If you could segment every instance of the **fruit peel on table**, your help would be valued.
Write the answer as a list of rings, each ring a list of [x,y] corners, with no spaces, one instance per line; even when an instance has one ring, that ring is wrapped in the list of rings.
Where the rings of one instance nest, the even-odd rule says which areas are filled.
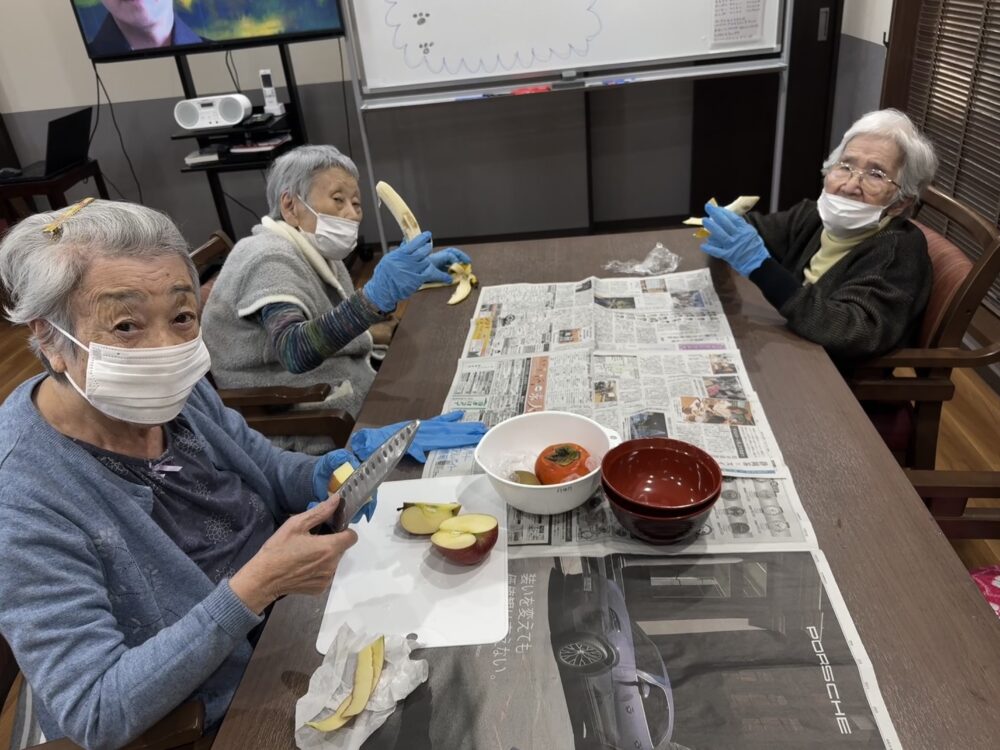
[[[368,704],[382,674],[385,656],[385,636],[380,636],[357,653],[353,685],[350,693],[331,716],[319,721],[306,722],[308,726],[322,732],[334,731],[346,725],[349,720],[363,711]]]
[[[724,207],[740,216],[747,214],[759,201],[759,196],[739,196],[736,200]],[[682,222],[685,225],[701,227],[692,235],[700,239],[704,239],[710,236],[710,232],[703,227],[703,217],[690,217]],[[709,199],[708,203],[714,206],[719,206],[714,197]]]

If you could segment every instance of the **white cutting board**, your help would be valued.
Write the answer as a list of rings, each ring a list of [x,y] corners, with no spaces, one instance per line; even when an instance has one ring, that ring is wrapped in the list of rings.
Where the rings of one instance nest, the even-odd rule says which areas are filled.
[[[406,635],[415,634],[422,647],[458,646],[491,643],[502,640],[508,632],[507,554],[506,505],[483,475],[387,482],[379,488],[377,508],[370,523],[353,524],[360,540],[343,558],[336,573],[315,646],[324,655],[344,621],[357,632]],[[462,566],[448,562],[432,548],[428,537],[415,537],[402,530],[397,521],[402,502],[461,502],[463,513],[487,513],[499,520],[499,539],[486,560],[476,566]]]

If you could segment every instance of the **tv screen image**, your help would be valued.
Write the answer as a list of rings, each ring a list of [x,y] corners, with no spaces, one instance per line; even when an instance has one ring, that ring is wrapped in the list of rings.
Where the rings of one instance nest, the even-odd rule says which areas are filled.
[[[113,60],[229,48],[338,35],[344,33],[338,0],[71,0],[90,58],[96,60]]]

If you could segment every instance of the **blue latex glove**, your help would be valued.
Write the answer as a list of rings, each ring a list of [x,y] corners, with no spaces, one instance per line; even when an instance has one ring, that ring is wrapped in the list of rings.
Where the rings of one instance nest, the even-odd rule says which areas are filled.
[[[745,277],[762,265],[770,256],[758,232],[742,217],[727,209],[706,203],[705,209],[708,217],[704,219],[703,225],[710,233],[710,237],[701,245],[701,249],[709,255],[724,260],[740,274]]]
[[[407,454],[423,464],[426,460],[426,452],[432,450],[477,445],[488,429],[483,422],[460,422],[463,411],[455,411],[426,420],[422,420]],[[366,459],[390,437],[408,422],[400,422],[385,427],[362,429],[354,433],[350,439],[350,447],[361,458]]]
[[[399,302],[406,299],[414,293],[425,283],[451,283],[451,277],[447,272],[437,269],[429,260],[433,246],[431,232],[423,232],[412,240],[399,246],[396,250],[387,253],[375,267],[372,278],[363,287],[364,295],[384,313],[392,312]]]
[[[328,486],[333,472],[346,462],[356,469],[360,464],[358,459],[350,450],[338,449],[325,454],[317,461],[314,467],[312,481],[316,502],[312,502],[307,505],[307,510],[317,505],[319,501],[326,500],[329,495]],[[369,501],[356,513],[349,523],[356,523],[363,517],[369,522],[377,504],[377,491]]]
[[[439,270],[447,272],[449,267],[455,263],[471,264],[471,260],[468,255],[458,248],[450,247],[445,249],[431,254],[428,259],[433,266]]]

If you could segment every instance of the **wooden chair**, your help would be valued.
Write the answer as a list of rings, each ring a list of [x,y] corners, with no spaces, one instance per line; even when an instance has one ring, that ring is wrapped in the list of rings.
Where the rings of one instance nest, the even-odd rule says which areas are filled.
[[[126,746],[122,750],[207,750],[211,748],[213,736],[204,736],[204,707],[200,701],[189,701],[180,706]],[[0,706],[12,695],[12,689],[20,688],[25,684],[18,679],[19,669],[7,642],[0,636]],[[59,739],[32,746],[29,750],[79,750],[80,746],[66,739]]]
[[[954,368],[981,367],[1000,361],[1000,340],[971,351],[960,347],[975,312],[1000,271],[1000,231],[973,210],[932,187],[923,192],[921,210],[915,223],[926,235],[934,274],[931,294],[922,323],[917,347],[898,350],[860,364],[847,379],[855,395],[864,405],[880,434],[903,465],[913,471],[910,478],[949,537],[980,538],[1000,536],[1000,513],[994,521],[986,510],[965,512],[967,497],[994,497],[1000,495],[1000,472],[934,472],[942,404],[953,397],[955,388],[950,376]],[[973,263],[955,244],[919,220],[929,208],[963,233],[979,250],[979,258]]]
[[[299,388],[278,386],[257,388],[217,389],[223,403],[239,411],[251,427],[268,436],[330,436],[337,446],[345,446],[354,426],[354,421],[350,414],[343,410],[316,407],[308,410],[291,410],[292,405],[319,402],[325,399],[331,391],[330,384],[318,384]],[[218,271],[233,246],[231,239],[222,231],[212,232],[208,241],[191,252],[191,256],[202,282],[202,305],[207,299]]]

